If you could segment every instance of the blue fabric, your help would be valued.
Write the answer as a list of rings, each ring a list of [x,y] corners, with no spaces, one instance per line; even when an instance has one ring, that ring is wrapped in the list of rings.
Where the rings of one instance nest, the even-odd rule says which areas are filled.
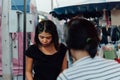
[[[12,10],[19,10],[24,12],[24,0],[11,0],[11,2],[12,8],[11,6]],[[30,12],[30,0],[26,0],[26,12]]]

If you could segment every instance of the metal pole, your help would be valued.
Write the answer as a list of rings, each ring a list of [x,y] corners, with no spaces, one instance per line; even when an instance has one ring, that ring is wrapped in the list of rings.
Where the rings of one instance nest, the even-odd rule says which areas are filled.
[[[9,26],[9,11],[11,8],[11,0],[2,0],[2,25],[1,23],[2,29],[2,72],[3,76],[2,74],[3,80],[12,80],[12,58],[11,54],[12,56],[10,41]]]
[[[25,55],[26,45],[26,0],[24,0],[24,21],[23,19],[24,23],[24,24],[23,28],[24,26],[23,31],[24,29],[23,34],[23,38],[24,36],[23,41],[23,80],[25,80],[25,69],[26,71],[25,67],[26,61]]]
[[[51,0],[51,12],[53,9],[53,0]],[[51,20],[53,20],[53,16],[52,15]]]
[[[53,9],[53,0],[51,0],[51,12]]]

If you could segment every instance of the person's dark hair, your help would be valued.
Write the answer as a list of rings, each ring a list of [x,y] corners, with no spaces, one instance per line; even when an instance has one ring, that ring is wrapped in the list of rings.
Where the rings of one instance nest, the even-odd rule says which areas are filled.
[[[38,34],[42,33],[44,31],[51,34],[52,36],[52,41],[54,44],[56,49],[58,49],[59,40],[58,35],[57,28],[55,24],[50,20],[43,20],[37,24],[35,32],[35,38],[34,38],[36,45],[41,45],[41,44],[38,38]]]
[[[83,18],[82,18],[77,17],[72,19],[67,23],[68,31],[68,36],[66,42],[67,45],[69,49],[80,50],[85,50],[89,53],[90,57],[94,58],[97,52],[97,48],[100,41],[98,37],[97,30],[95,27],[95,26],[92,22],[87,20]]]

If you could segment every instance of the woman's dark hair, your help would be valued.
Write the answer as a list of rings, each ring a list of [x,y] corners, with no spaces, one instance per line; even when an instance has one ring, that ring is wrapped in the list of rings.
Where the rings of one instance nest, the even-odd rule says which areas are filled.
[[[98,37],[97,31],[94,24],[90,21],[87,20],[83,18],[76,17],[72,19],[67,23],[68,31],[68,36],[66,42],[67,45],[69,49],[81,50],[85,50],[89,53],[90,57],[94,58],[97,52],[97,48],[100,41]]]
[[[41,45],[41,44],[38,38],[38,34],[42,33],[44,31],[51,34],[52,36],[52,41],[54,44],[56,49],[58,49],[59,40],[58,36],[57,29],[56,25],[50,20],[44,20],[40,22],[39,22],[36,27],[35,34],[35,38],[34,39],[37,46],[40,45]]]

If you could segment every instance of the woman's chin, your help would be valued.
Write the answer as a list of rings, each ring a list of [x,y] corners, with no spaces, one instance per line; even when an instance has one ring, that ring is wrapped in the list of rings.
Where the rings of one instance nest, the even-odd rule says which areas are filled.
[[[50,44],[42,44],[43,48],[44,47],[50,46]]]

